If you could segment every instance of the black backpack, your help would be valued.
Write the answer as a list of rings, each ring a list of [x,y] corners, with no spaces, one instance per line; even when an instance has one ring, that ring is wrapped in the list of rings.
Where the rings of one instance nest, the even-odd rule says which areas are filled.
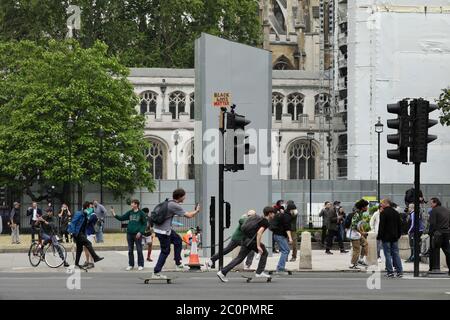
[[[348,229],[351,227],[352,221],[354,214],[354,212],[350,213],[346,216],[346,217],[344,221],[344,226],[347,230]]]
[[[153,210],[150,215],[150,224],[151,226],[156,225],[160,225],[164,223],[168,218],[170,218],[168,215],[168,205],[170,201],[171,200],[167,199],[165,201],[157,205]]]
[[[241,227],[241,231],[248,237],[252,237],[257,233],[259,224],[264,218],[260,216],[255,215],[250,217],[249,217]]]

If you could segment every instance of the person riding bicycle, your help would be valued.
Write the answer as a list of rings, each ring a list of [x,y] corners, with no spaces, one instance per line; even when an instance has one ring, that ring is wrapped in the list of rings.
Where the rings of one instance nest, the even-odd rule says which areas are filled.
[[[52,209],[47,207],[45,214],[38,217],[38,221],[40,225],[40,236],[42,240],[42,248],[44,247],[51,241],[57,250],[60,257],[64,262],[64,267],[69,267],[69,265],[66,261],[64,254],[60,248],[58,240],[56,236],[56,226],[54,218]]]

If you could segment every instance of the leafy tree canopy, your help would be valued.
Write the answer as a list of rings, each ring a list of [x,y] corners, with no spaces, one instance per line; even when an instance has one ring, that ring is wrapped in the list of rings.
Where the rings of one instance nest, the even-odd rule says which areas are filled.
[[[450,88],[446,89],[443,89],[438,102],[438,107],[442,112],[440,119],[441,124],[446,125],[450,125]]]
[[[30,186],[37,182],[43,185],[53,184],[67,186],[69,181],[69,140],[71,141],[72,159],[71,182],[76,183],[100,183],[100,156],[98,132],[102,126],[104,132],[103,145],[104,185],[118,196],[131,192],[137,187],[144,186],[153,189],[153,181],[148,171],[148,164],[143,151],[148,147],[144,137],[144,119],[134,110],[138,102],[132,86],[127,79],[128,69],[107,54],[108,46],[96,41],[90,49],[84,49],[75,41],[49,41],[45,47],[27,40],[18,42],[0,42],[0,184],[25,190],[30,195]],[[67,125],[70,114],[76,122],[70,131]]]
[[[108,53],[117,56],[120,62],[130,67],[155,67],[194,68],[194,41],[204,32],[254,46],[261,44],[262,34],[258,11],[258,0],[130,0],[126,1],[102,0],[55,1],[51,0],[17,0],[17,1],[0,1],[0,41],[26,39],[36,41],[45,41],[49,39],[64,40],[68,29],[66,25],[69,15],[65,11],[71,3],[81,7],[81,31],[75,31],[75,37],[84,48],[89,48],[99,39],[109,46]]]

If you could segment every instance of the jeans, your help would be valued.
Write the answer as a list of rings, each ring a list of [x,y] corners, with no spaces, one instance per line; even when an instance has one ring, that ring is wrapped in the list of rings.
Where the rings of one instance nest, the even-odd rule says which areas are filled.
[[[400,257],[398,243],[398,241],[393,242],[389,242],[383,241],[383,249],[386,261],[386,267],[388,274],[390,274],[394,273],[393,266],[395,266],[396,272],[399,274],[403,273],[402,264]]]
[[[154,273],[158,273],[161,272],[166,260],[170,253],[170,245],[173,244],[174,246],[174,258],[177,266],[181,264],[182,239],[176,232],[172,230],[170,235],[165,235],[156,233],[156,237],[157,236],[160,243],[161,251],[156,265],[154,269]]]
[[[241,242],[239,241],[231,240],[228,244],[223,250],[223,254],[224,256],[234,250],[236,247],[241,246]],[[255,254],[254,251],[250,251],[248,255],[247,256],[246,263],[245,261],[246,266],[250,267],[252,264],[253,259]],[[211,258],[211,261],[215,262],[216,261],[220,258],[219,253],[215,253]]]
[[[98,232],[96,233],[96,237],[97,243],[102,243],[104,242],[103,235],[104,224],[103,220],[100,224]]]
[[[55,236],[51,236],[43,232],[41,234],[41,238],[43,241],[43,247],[49,243],[50,241],[51,240],[58,253],[60,258],[64,261],[66,260],[64,254],[58,241]]]
[[[377,240],[377,258],[379,259],[381,258],[381,254],[382,242],[381,240]]]
[[[81,255],[83,251],[83,245],[88,250],[91,256],[94,260],[95,261],[99,259],[99,257],[95,252],[90,241],[87,238],[85,234],[80,232],[78,235],[74,236],[74,239],[76,243],[76,252],[75,265],[79,266],[79,262]]]
[[[281,252],[280,258],[278,262],[277,269],[277,271],[283,271],[285,270],[285,266],[290,250],[288,240],[286,237],[280,235],[274,234],[274,240],[277,242],[280,249],[280,254]]]
[[[242,245],[239,252],[238,256],[234,259],[226,266],[220,271],[225,275],[235,267],[241,263],[248,255],[251,251],[258,252],[255,240],[251,245],[247,246]],[[258,274],[262,273],[264,270],[266,265],[268,254],[268,252],[264,245],[264,244],[261,243],[261,247],[263,251],[259,260],[258,266],[256,272]]]
[[[413,261],[415,257],[414,256],[414,236],[413,232],[408,235],[409,237],[409,242],[411,251],[410,258],[409,256],[408,260]],[[421,240],[422,232],[419,232],[419,248],[422,248],[421,247]],[[420,253],[420,249],[419,250]]]
[[[143,268],[144,264],[143,250],[142,243],[142,239],[136,239],[136,234],[127,233],[128,251],[128,256],[129,260],[128,264],[129,266],[134,267],[134,244],[136,244],[136,249],[138,257],[138,266]]]

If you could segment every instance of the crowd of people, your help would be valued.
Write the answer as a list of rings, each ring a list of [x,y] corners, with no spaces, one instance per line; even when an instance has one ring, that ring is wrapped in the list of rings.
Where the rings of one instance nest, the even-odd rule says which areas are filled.
[[[368,250],[368,232],[374,232],[377,240],[377,258],[381,263],[381,249],[384,253],[386,277],[403,277],[402,263],[414,262],[414,229],[415,213],[414,196],[409,189],[405,195],[405,210],[403,211],[388,198],[381,200],[377,209],[372,215],[368,215],[369,204],[367,200],[361,199],[356,202],[351,212],[347,214],[339,201],[326,201],[318,216],[322,218],[322,228],[321,243],[327,255],[332,255],[333,242],[336,238],[341,253],[347,253],[344,247],[344,240],[350,241],[352,250],[351,254],[350,269],[357,269],[368,266],[367,260]],[[298,209],[293,201],[278,200],[275,205],[265,207],[261,216],[252,208],[240,217],[230,241],[223,251],[224,256],[239,246],[239,254],[227,265],[216,273],[222,282],[228,281],[226,277],[227,273],[245,260],[245,269],[249,270],[254,259],[259,260],[255,276],[265,278],[270,277],[265,271],[268,252],[261,238],[267,229],[273,233],[272,247],[278,246],[280,254],[275,272],[286,272],[286,264],[292,251],[291,261],[296,261],[298,252],[297,247]],[[172,199],[168,199],[151,211],[147,208],[141,209],[139,200],[131,200],[131,209],[122,214],[117,214],[111,206],[111,215],[120,221],[128,221],[126,236],[128,247],[128,265],[126,270],[132,270],[135,266],[134,250],[136,246],[138,271],[144,270],[144,246],[147,246],[147,261],[153,261],[151,255],[154,237],[158,238],[161,250],[151,278],[160,279],[167,279],[161,272],[170,253],[170,245],[174,246],[174,255],[177,268],[184,268],[181,261],[182,239],[173,228],[173,217],[194,218],[200,211],[200,205],[196,206],[193,211],[185,211],[181,205],[185,201],[186,193],[183,189],[176,189],[172,195]],[[36,234],[44,245],[49,241],[74,242],[76,246],[75,265],[81,268],[93,268],[103,258],[97,255],[92,245],[103,241],[103,228],[107,212],[106,208],[96,200],[83,203],[82,210],[72,214],[67,204],[63,204],[55,215],[50,204],[45,210],[40,209],[35,201],[26,211],[31,229],[31,240],[36,242]],[[450,265],[450,211],[443,206],[438,198],[430,198],[430,210],[424,209],[425,199],[420,192],[419,229],[419,241],[421,256],[430,255],[430,249],[444,251],[447,265]],[[20,203],[15,202],[9,214],[9,222],[12,244],[20,243]],[[401,235],[409,235],[411,250],[410,256],[405,262],[401,262],[398,243]],[[215,254],[205,264],[210,269],[219,258],[219,254]],[[85,264],[79,265],[81,255],[84,250]],[[158,214],[163,218],[158,220]]]

